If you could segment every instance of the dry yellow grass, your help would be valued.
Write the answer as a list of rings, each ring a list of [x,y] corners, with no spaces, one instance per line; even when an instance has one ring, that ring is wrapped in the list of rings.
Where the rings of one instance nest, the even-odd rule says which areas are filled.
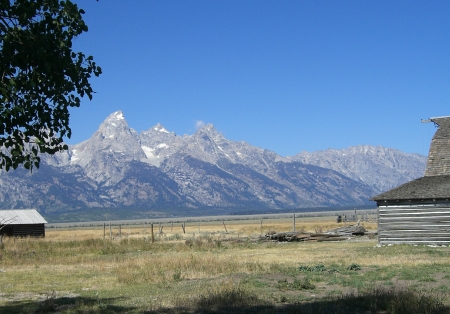
[[[112,226],[113,240],[109,240],[109,227],[104,240],[103,227],[91,227],[72,229],[47,229],[45,239],[5,239],[3,248],[0,252],[0,268],[6,272],[0,274],[0,289],[5,296],[0,296],[0,306],[18,298],[21,292],[31,293],[35,298],[54,290],[60,295],[70,294],[91,296],[95,293],[104,296],[116,297],[120,294],[126,295],[128,302],[141,304],[145,310],[160,306],[173,306],[189,298],[191,294],[199,295],[225,282],[239,283],[241,276],[256,276],[282,272],[287,269],[296,269],[300,265],[324,265],[344,268],[354,263],[369,269],[373,266],[407,268],[438,265],[449,265],[448,248],[434,248],[405,246],[377,247],[377,240],[361,239],[339,242],[257,243],[251,239],[261,235],[260,221],[241,221],[225,221],[227,232],[221,221],[200,223],[200,234],[198,222],[186,223],[186,234],[182,233],[181,224],[164,224],[162,234],[158,234],[159,225],[154,225],[155,243],[151,242],[150,226],[122,226],[120,238],[118,226]],[[296,230],[308,232],[320,232],[342,226],[331,219],[306,219],[297,219]],[[262,233],[272,230],[281,232],[292,230],[292,220],[275,220],[264,220]],[[159,301],[155,306],[137,289],[148,289]],[[249,237],[249,241],[240,244],[230,239]],[[376,230],[375,224],[363,223],[370,232]],[[381,279],[387,270],[380,270]],[[179,287],[180,291],[167,288],[171,287]]]
[[[263,235],[270,231],[284,232],[293,230],[293,224],[291,219],[264,219],[261,228],[261,220],[247,220],[227,221],[223,223],[222,221],[198,222],[189,222],[185,223],[185,234],[180,223],[170,223],[162,224],[162,233],[159,235],[159,224],[154,224],[154,233],[155,237],[169,238],[175,235],[185,238],[202,235],[207,235],[221,237],[252,237]],[[96,238],[110,238],[110,230],[108,225],[104,231],[102,225],[97,227],[59,228],[46,229],[46,240],[55,241],[82,240]],[[296,218],[296,231],[318,233],[344,226],[346,224],[336,222],[335,218],[325,217]],[[118,239],[127,237],[138,238],[151,236],[151,226],[148,224],[144,225],[122,225],[121,227],[114,225],[111,228],[111,234],[114,239]],[[372,231],[377,230],[377,224],[373,223],[363,222],[362,224],[367,230]]]

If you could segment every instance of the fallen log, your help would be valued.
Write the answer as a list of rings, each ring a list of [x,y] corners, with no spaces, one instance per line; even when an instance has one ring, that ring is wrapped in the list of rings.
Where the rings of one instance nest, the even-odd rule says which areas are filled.
[[[330,237],[332,238],[327,238],[317,239],[317,242],[325,242],[338,241],[342,241],[350,239],[347,237]]]

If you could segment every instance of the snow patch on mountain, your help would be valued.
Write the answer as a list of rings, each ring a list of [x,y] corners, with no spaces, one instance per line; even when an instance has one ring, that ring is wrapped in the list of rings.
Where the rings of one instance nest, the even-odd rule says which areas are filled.
[[[145,146],[141,146],[147,158],[152,158],[157,157],[154,154],[155,149],[153,148],[152,148]]]
[[[172,133],[170,132],[163,127],[159,122],[157,125],[153,127],[154,130],[158,132],[166,133],[170,133],[168,134]]]
[[[122,120],[126,119],[125,118],[122,111],[118,110],[120,111],[115,112],[111,115],[110,116],[111,119]]]

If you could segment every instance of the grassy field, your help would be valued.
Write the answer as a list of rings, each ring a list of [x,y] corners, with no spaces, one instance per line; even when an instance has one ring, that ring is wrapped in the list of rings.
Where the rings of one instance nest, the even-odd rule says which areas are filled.
[[[376,239],[361,237],[339,242],[314,242],[280,243],[255,241],[256,236],[269,231],[292,231],[292,222],[287,219],[264,220],[262,230],[260,221],[227,221],[225,226],[219,221],[187,224],[184,234],[180,224],[164,224],[160,235],[158,225],[154,226],[154,244],[151,238],[150,226],[122,226],[120,234],[117,226],[105,232],[103,227],[68,229],[48,229],[45,239],[5,239],[0,250],[0,313],[7,313],[223,313],[449,313],[450,247],[392,246],[378,247]],[[295,229],[307,232],[321,232],[340,226],[330,218],[305,218],[297,221]],[[365,223],[365,228],[374,231],[377,225]]]

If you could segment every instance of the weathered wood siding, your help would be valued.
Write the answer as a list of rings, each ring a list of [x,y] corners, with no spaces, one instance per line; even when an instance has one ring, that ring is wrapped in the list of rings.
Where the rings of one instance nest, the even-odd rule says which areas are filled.
[[[43,224],[24,224],[20,225],[7,225],[3,227],[1,231],[0,229],[0,234],[7,236],[11,236],[26,237],[28,236],[33,237],[45,237],[45,225]]]
[[[415,205],[393,206],[378,206],[378,240],[379,244],[434,244],[439,245],[446,244],[450,244],[450,205],[445,205],[439,204],[438,206],[430,205]]]

